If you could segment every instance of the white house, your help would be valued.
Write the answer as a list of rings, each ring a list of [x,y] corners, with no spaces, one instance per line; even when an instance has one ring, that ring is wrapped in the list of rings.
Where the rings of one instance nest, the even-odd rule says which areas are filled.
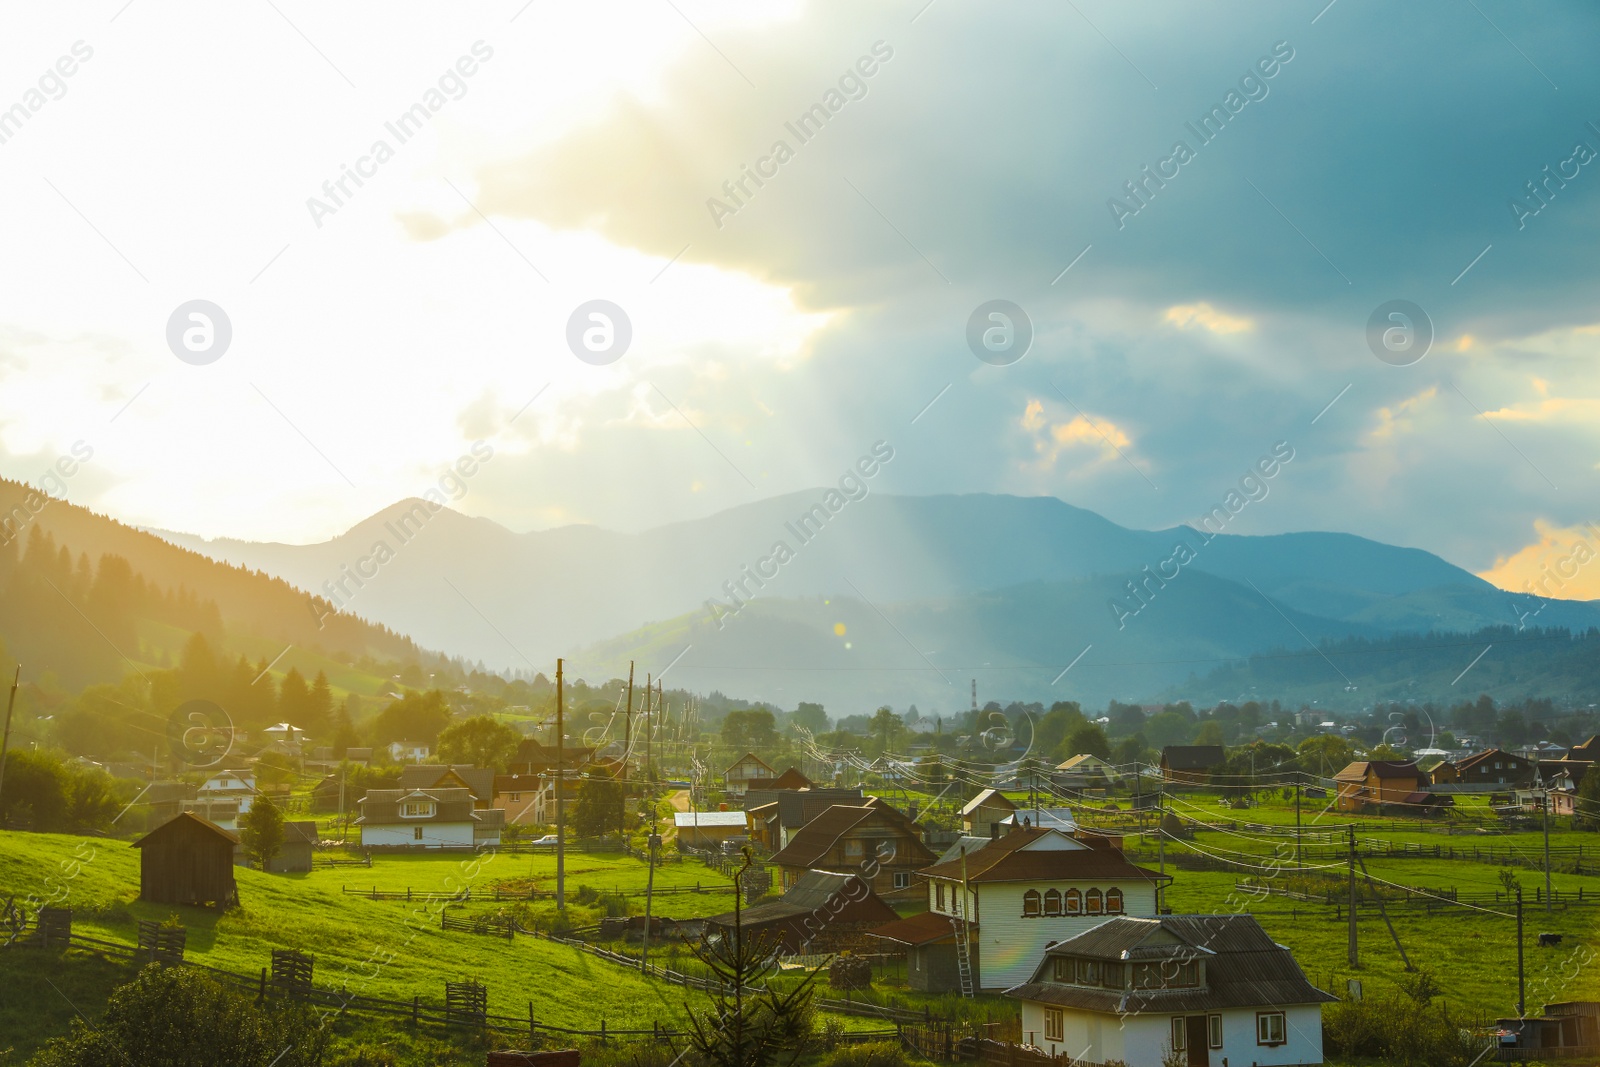
[[[1157,912],[1157,887],[1171,878],[1133,864],[1122,854],[1120,839],[1086,834],[1082,840],[1046,826],[1015,828],[975,850],[943,861],[919,873],[928,881],[928,909],[936,916],[963,918],[968,928],[976,986],[980,989],[1002,989],[1028,980],[1049,945],[1074,936],[1116,915],[1154,916]]]
[[[370,789],[360,802],[361,814],[358,819],[363,847],[402,847],[417,848],[472,847],[476,844],[498,844],[500,828],[504,825],[504,810],[475,811],[474,798],[470,790],[460,787],[421,789]]]
[[[431,753],[431,748],[428,744],[408,741],[392,741],[387,747],[391,759],[396,762],[407,763],[419,763],[427,759]]]
[[[256,776],[248,771],[220,771],[209,778],[195,790],[195,800],[200,807],[221,802],[237,802],[236,812],[241,815],[249,812],[256,792]]]
[[[1275,944],[1250,914],[1116,917],[1050,948],[1027,982],[1005,992],[1022,1003],[1022,1041],[1049,1054],[1102,1063],[1121,1061],[1132,1067],[1159,1067],[1174,1053],[1191,1067],[1218,1067],[1225,1063],[1263,1067],[1323,1063],[1321,1005],[1338,999],[1312,986],[1286,946]]]

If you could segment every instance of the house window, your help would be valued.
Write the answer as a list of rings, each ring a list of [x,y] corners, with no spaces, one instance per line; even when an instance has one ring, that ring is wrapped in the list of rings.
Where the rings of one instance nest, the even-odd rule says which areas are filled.
[[[1047,916],[1054,916],[1061,915],[1061,896],[1058,890],[1052,888],[1044,894],[1043,913]]]
[[[1085,985],[1100,985],[1102,974],[1100,960],[1079,959],[1076,965],[1076,979],[1078,984]]]
[[[1171,1020],[1171,1047],[1176,1052],[1185,1051],[1186,1028],[1184,1016],[1173,1016]]]
[[[411,818],[422,818],[433,817],[435,810],[435,804],[430,801],[409,801],[402,804],[400,813],[402,817]]]
[[[911,872],[905,871],[893,872],[893,888],[897,890],[906,889],[910,887],[911,883]]]
[[[1045,1039],[1049,1041],[1064,1041],[1064,1025],[1063,1012],[1058,1009],[1045,1009],[1044,1014],[1044,1031]]]
[[[1262,1012],[1257,1014],[1257,1045],[1273,1046],[1281,1045],[1286,1042],[1285,1016],[1283,1012]]]
[[[1073,977],[1073,960],[1069,958],[1056,958],[1054,962],[1054,979],[1059,982],[1071,982]]]
[[[1124,910],[1123,892],[1119,889],[1114,888],[1107,891],[1105,895],[1105,912],[1109,915],[1121,915]]]
[[[1065,906],[1064,913],[1068,915],[1076,915],[1082,913],[1082,895],[1080,891],[1076,889],[1069,889],[1065,895]]]
[[[1102,974],[1101,985],[1109,989],[1123,989],[1123,964],[1108,962],[1102,965]]]
[[[945,907],[945,888],[943,883],[936,883],[935,888],[936,910],[943,911]]]
[[[419,841],[423,840],[423,827],[419,826],[413,827],[413,838],[415,841]]]
[[[863,843],[859,840],[852,840],[844,842],[844,852],[847,857],[858,857],[862,855],[863,847]]]
[[[1093,915],[1101,914],[1103,909],[1103,900],[1101,891],[1097,889],[1092,889],[1087,892],[1085,900],[1086,908],[1086,913]]]
[[[1213,1049],[1221,1049],[1223,1045],[1222,1015],[1214,1014],[1208,1017],[1209,1047]]]
[[[509,794],[509,800],[512,802],[520,802],[520,793],[514,793]]]
[[[1038,891],[1031,889],[1025,892],[1023,899],[1023,917],[1038,917],[1041,913],[1041,897]]]

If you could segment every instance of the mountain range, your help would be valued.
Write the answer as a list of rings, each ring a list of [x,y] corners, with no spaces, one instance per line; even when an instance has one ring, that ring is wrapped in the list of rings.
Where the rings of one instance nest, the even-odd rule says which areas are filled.
[[[673,684],[792,705],[820,699],[843,715],[885,703],[951,711],[966,707],[974,677],[983,699],[1151,699],[1174,694],[1222,664],[1275,648],[1314,657],[1322,641],[1463,632],[1514,625],[1529,603],[1426,551],[1339,533],[1201,534],[1191,527],[1135,531],[1054,498],[975,494],[916,497],[875,494],[843,503],[820,489],[777,497],[633,534],[580,525],[523,533],[417,500],[401,501],[324,543],[293,545],[205,539],[157,530],[168,541],[246,569],[263,571],[326,600],[307,611],[333,625],[333,609],[371,619],[428,647],[502,668],[549,671],[557,655],[567,657],[569,673],[597,680],[626,673],[630,658],[641,673],[671,671]],[[1538,625],[1578,630],[1600,625],[1600,602],[1555,601],[1538,613]],[[1373,697],[1328,661],[1327,699],[1355,709]]]

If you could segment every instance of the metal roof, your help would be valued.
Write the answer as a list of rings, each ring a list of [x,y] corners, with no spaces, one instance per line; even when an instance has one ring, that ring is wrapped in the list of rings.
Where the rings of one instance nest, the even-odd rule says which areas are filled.
[[[1288,949],[1272,941],[1253,916],[1245,914],[1113,918],[1047,949],[1030,982],[1005,991],[1014,998],[1087,1010],[1120,1013],[1196,1011],[1255,1006],[1266,1007],[1333,1002],[1337,998],[1312,986]],[[1188,959],[1204,960],[1204,985],[1198,988],[1141,990],[1096,988],[1052,981],[1054,959],[1063,957],[1122,961]]]
[[[674,812],[674,824],[679,828],[718,827],[746,827],[746,814],[741,811],[708,811],[706,812]]]

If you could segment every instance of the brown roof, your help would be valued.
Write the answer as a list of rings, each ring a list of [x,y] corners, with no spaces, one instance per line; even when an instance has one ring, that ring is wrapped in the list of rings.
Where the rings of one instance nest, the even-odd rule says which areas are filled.
[[[875,928],[868,932],[869,936],[885,939],[914,947],[954,940],[954,931],[950,917],[936,912],[928,911]]]
[[[1375,776],[1381,779],[1427,779],[1426,773],[1420,770],[1414,761],[1400,761],[1372,760],[1352,762],[1334,776],[1336,781],[1355,782],[1365,782],[1369,776]]]
[[[476,799],[487,804],[491,799],[496,776],[493,768],[481,768],[471,765],[440,765],[416,764],[401,767],[398,785],[404,789],[428,788],[438,785],[451,771],[463,781]]]
[[[964,862],[959,858],[935,865],[920,872],[926,878],[979,882],[1100,880],[1122,878],[1157,880],[1167,876],[1133,865],[1118,849],[1085,847],[1081,849],[1024,851],[1024,846],[1059,831],[1042,826],[1014,830],[967,855]]]
[[[811,788],[814,784],[795,767],[790,767],[774,778],[766,779],[751,779],[747,781],[747,787],[754,789],[783,790],[794,790]]]
[[[317,824],[313,821],[287,821],[283,823],[285,843],[308,843],[315,844],[319,839]]]
[[[181,812],[136,841],[130,847],[142,848],[153,839],[181,829],[180,823],[192,823],[225,839],[234,844],[238,844],[240,840],[237,835],[226,830],[214,823],[191,812]]]
[[[804,872],[781,898],[745,907],[738,913],[740,927],[749,927],[806,916],[829,906],[841,894],[846,895],[838,911],[829,910],[834,919],[843,922],[877,922],[897,913],[867,886],[867,892],[858,899],[846,892],[855,879],[854,875],[818,870]],[[731,911],[705,920],[707,924],[726,927],[734,926],[735,913]]]
[[[1457,762],[1458,771],[1464,772],[1493,756],[1508,760],[1513,760],[1527,764],[1527,761],[1497,748],[1492,748],[1469,756]]]
[[[776,866],[813,868],[823,862],[842,836],[864,823],[877,820],[893,825],[896,829],[916,835],[915,825],[893,807],[874,798],[869,798],[870,802],[862,805],[834,805],[799,829],[785,847],[772,856],[770,862]],[[923,856],[896,857],[899,867],[933,860],[933,854],[918,840],[915,847]]]
[[[1006,995],[1020,999],[1108,1013],[1178,1012],[1327,1003],[1338,999],[1312,985],[1285,946],[1275,944],[1250,914],[1112,918],[1047,950],[1030,982],[1007,990]],[[1194,989],[1137,990],[1092,988],[1050,981],[1055,957],[1083,957],[1105,960],[1204,960],[1205,985]]]
[[[365,825],[467,822],[474,820],[474,799],[469,789],[458,787],[419,790],[395,789],[370,790],[359,801],[362,813],[357,822]],[[436,801],[435,815],[431,818],[403,817],[399,814],[401,802],[411,798]]]

